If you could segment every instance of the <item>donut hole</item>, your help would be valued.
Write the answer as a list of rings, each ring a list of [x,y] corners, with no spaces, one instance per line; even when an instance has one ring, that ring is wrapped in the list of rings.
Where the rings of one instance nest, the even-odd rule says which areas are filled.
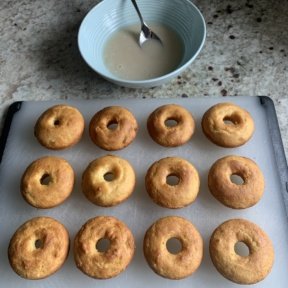
[[[232,174],[230,177],[230,181],[234,184],[239,185],[243,185],[245,181],[244,180],[242,176],[238,174]]]
[[[96,250],[97,250],[102,253],[106,252],[110,247],[111,243],[111,241],[107,238],[102,238],[98,240],[96,244]]]
[[[179,122],[177,119],[171,118],[167,118],[169,119],[166,119],[164,123],[166,127],[170,128],[173,127],[177,126]]]
[[[170,238],[166,243],[166,247],[169,253],[173,254],[177,254],[181,252],[183,247],[182,248],[182,244],[181,242],[178,238],[172,237],[174,238]]]
[[[41,185],[43,185],[48,186],[51,182],[52,184],[52,176],[51,178],[50,174],[46,173],[44,174],[43,174],[40,180]]]
[[[60,126],[61,122],[59,119],[55,119],[53,123],[54,126]]]
[[[34,243],[36,249],[42,249],[44,246],[44,241],[41,239],[37,239]]]
[[[223,118],[223,120],[224,124],[229,126],[230,125],[237,125],[241,122],[241,118],[237,115],[233,114],[232,115],[228,115]]]
[[[179,184],[180,180],[179,176],[175,174],[171,174],[167,176],[166,179],[166,184],[170,186],[177,186]]]
[[[112,182],[115,178],[115,176],[113,172],[108,172],[104,174],[104,177],[105,181],[110,182]]]
[[[113,119],[114,120],[109,121],[107,125],[107,128],[112,131],[116,130],[118,126],[118,122],[117,121]]]
[[[248,257],[250,254],[250,250],[246,243],[241,241],[238,241],[234,246],[234,250],[236,254],[242,257]]]
[[[233,121],[230,119],[228,119],[227,117],[223,119],[224,124],[227,125],[234,125]]]

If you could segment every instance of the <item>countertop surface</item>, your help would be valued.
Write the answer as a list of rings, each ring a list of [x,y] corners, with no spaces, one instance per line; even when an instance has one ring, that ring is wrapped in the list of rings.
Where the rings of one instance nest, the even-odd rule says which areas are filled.
[[[80,24],[87,12],[100,1],[60,0],[1,0],[0,5],[0,115],[2,124],[9,104],[18,100],[86,99],[103,98],[149,98],[184,97],[249,96],[266,95],[273,99],[276,108],[286,156],[288,155],[288,119],[287,115],[288,107],[288,97],[287,93],[288,83],[288,35],[287,31],[288,15],[288,0],[283,0],[270,1],[266,0],[212,1],[204,0],[192,1],[202,12],[207,24],[207,38],[203,49],[198,57],[185,72],[165,85],[151,89],[130,89],[116,86],[103,79],[88,67],[80,56],[77,45],[77,35]]]

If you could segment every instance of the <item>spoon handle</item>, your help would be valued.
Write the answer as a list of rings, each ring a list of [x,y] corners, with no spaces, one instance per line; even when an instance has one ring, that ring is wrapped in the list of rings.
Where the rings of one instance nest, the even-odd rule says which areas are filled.
[[[136,0],[131,0],[132,4],[133,4],[138,15],[140,19],[142,27],[144,25],[144,21],[140,11],[136,2]]]

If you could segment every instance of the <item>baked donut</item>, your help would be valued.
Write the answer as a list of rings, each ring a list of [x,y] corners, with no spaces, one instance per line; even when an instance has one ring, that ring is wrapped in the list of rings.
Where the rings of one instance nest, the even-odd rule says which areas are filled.
[[[255,162],[248,158],[237,156],[225,156],[214,163],[210,169],[208,176],[208,186],[210,191],[215,198],[223,204],[228,207],[236,209],[242,209],[250,207],[256,204],[261,198],[263,194],[265,185],[264,181],[264,177],[261,171]],[[237,184],[232,182],[231,177],[233,175],[237,175],[243,180],[243,184]]]
[[[218,271],[226,278],[238,284],[254,284],[264,279],[268,275],[272,268],[274,260],[274,252],[273,245],[267,234],[262,229],[252,222],[242,219],[233,219],[225,222],[218,227],[212,234],[209,247],[211,260]],[[248,246],[249,250],[249,256],[240,256],[235,251],[235,246],[238,242],[242,242]]]
[[[195,129],[195,123],[193,118],[190,112],[184,108],[178,105],[174,104],[167,104],[169,105],[164,105],[158,108],[151,113],[147,121],[147,128],[150,135],[153,140],[157,143],[163,146],[168,147],[174,147],[182,145],[189,141],[193,134]],[[171,125],[170,126],[169,121],[172,121]]]
[[[74,173],[73,169],[67,161],[61,158],[53,156],[45,156],[34,161],[27,167],[22,177],[20,190],[25,200],[31,205],[37,208],[51,208],[61,204],[63,202],[69,197],[73,189],[74,183]]]
[[[118,106],[111,106],[103,109],[96,113],[91,120],[89,126],[89,131],[90,137],[95,144],[99,147],[105,150],[112,151],[123,149],[127,146],[133,141],[136,136],[138,128],[137,122],[135,118],[131,112],[125,108]]]
[[[74,243],[74,257],[76,265],[82,272],[91,277],[99,279],[105,279],[114,277],[126,269],[133,257],[135,249],[134,237],[128,227],[122,221],[110,216],[98,216],[87,221],[76,235]],[[97,244],[102,240],[109,240],[109,246],[104,249],[99,249]]]
[[[64,226],[53,218],[47,217],[36,217],[26,222],[18,228],[12,237],[9,244],[8,253],[9,261],[12,268],[18,275],[24,278],[33,280],[45,278],[59,270],[64,263],[68,255],[69,249],[69,236],[68,232]]]
[[[254,122],[251,116],[247,111],[240,107],[234,104],[230,103],[220,103],[215,105],[206,111],[203,116],[202,121],[202,129],[207,138],[211,140],[215,144],[219,146],[230,148],[236,147],[240,146],[244,144],[251,138],[254,131]]]
[[[198,173],[194,166],[184,159],[177,157],[166,157],[152,164],[146,173],[145,182],[146,189],[149,195],[153,200],[156,203],[161,206],[169,208],[181,208],[190,204],[196,199],[199,191],[200,181]],[[174,177],[175,182],[169,183],[169,177]]]
[[[169,216],[160,219],[153,224],[146,232],[143,245],[144,255],[149,265],[153,271],[164,278],[175,279],[182,279],[194,273],[201,263],[203,255],[203,241],[201,236],[192,223],[181,217],[173,216]],[[181,251],[175,254],[170,253],[167,247],[167,242],[174,238],[179,240],[181,244]]]
[[[37,139],[41,145],[49,149],[58,150],[70,147],[78,143],[82,136],[84,129],[84,119],[82,115],[79,110],[74,107],[66,105],[57,105],[50,108],[44,112],[38,119],[34,128],[34,134]]]
[[[132,193],[134,189],[136,180],[135,174],[134,170],[128,161],[117,156],[110,155],[106,155],[91,162],[85,170],[82,176],[82,190],[87,199],[97,205],[105,207],[114,206],[126,200]]]

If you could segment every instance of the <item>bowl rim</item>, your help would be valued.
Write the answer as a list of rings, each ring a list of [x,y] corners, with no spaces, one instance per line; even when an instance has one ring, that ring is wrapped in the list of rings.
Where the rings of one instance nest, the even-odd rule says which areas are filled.
[[[175,76],[178,75],[190,65],[201,52],[205,43],[207,32],[206,23],[203,15],[197,6],[193,3],[188,0],[182,0],[190,5],[197,13],[201,20],[203,27],[203,33],[200,45],[199,46],[194,54],[188,61],[172,71],[161,76],[147,79],[143,80],[132,80],[120,78],[113,74],[112,73],[108,75],[99,71],[94,67],[87,61],[83,52],[81,48],[80,41],[80,35],[83,29],[84,24],[85,20],[89,15],[91,13],[100,5],[104,5],[105,1],[104,0],[91,8],[84,17],[81,22],[78,32],[77,40],[78,48],[83,59],[88,66],[95,72],[104,78],[112,82],[117,84],[121,83],[121,85],[128,87],[133,87],[138,85],[138,87],[149,86],[153,86],[153,83],[162,82],[166,82]],[[154,85],[155,86],[158,84]]]

